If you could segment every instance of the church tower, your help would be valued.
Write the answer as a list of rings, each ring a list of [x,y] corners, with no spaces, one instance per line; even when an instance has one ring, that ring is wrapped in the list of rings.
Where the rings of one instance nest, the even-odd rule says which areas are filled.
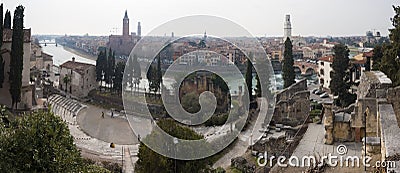
[[[129,19],[127,13],[127,9],[125,12],[125,15],[123,19],[123,36],[129,36]]]
[[[140,38],[141,36],[141,24],[142,23],[138,22],[137,30],[137,34]]]
[[[292,35],[292,28],[290,19],[290,15],[286,15],[285,21],[284,24],[284,38],[283,38],[285,41],[288,36],[290,38]]]

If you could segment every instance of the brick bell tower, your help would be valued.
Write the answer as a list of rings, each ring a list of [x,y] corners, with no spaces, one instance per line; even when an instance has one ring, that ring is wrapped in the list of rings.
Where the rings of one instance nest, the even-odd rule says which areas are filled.
[[[125,15],[123,19],[123,36],[129,36],[129,19],[127,13],[127,9],[125,12]]]

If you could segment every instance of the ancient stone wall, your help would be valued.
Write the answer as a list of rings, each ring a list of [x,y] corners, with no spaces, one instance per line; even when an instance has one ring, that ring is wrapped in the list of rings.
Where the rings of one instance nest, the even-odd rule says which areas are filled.
[[[310,93],[307,89],[307,80],[303,80],[298,82],[287,88],[278,93],[276,98],[277,104],[276,102],[273,120],[276,124],[277,123],[294,126],[297,125],[302,124],[309,115],[310,107]]]

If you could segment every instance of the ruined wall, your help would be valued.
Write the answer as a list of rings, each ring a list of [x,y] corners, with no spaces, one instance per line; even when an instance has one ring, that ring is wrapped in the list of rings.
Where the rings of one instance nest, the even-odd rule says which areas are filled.
[[[278,93],[276,97],[277,102],[275,106],[274,116],[273,116],[272,120],[276,123],[284,124],[293,126],[298,125],[304,122],[304,120],[308,117],[310,109],[310,93],[307,89],[307,80],[302,80],[285,89]]]
[[[324,143],[330,145],[334,143],[333,130],[334,125],[334,121],[332,107],[333,104],[331,103],[324,103],[323,108],[324,106],[324,120],[323,120],[325,132],[324,139]]]
[[[388,89],[387,96],[388,102],[392,104],[395,112],[398,124],[400,124],[400,86],[397,87]]]
[[[353,131],[352,130],[349,122],[335,122],[333,128],[333,135],[334,141],[344,142],[353,141],[354,141],[353,135]]]

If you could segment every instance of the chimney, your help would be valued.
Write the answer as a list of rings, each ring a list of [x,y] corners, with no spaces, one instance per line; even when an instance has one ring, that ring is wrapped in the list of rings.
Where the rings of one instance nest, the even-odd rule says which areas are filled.
[[[75,57],[72,57],[72,62],[75,62]]]

